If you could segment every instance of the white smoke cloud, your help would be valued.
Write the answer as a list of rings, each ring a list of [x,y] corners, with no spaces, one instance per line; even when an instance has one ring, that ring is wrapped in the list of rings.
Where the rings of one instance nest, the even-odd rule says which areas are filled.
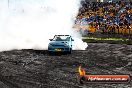
[[[78,11],[79,7],[79,0],[9,0],[9,4],[8,5],[8,0],[1,0],[0,3],[0,51],[10,50],[15,49],[47,49],[48,47],[49,39],[58,34],[67,34],[72,35],[75,39],[74,45],[74,49],[84,50],[87,46],[87,44],[82,41],[80,35],[73,30],[72,27],[74,23],[74,19]]]

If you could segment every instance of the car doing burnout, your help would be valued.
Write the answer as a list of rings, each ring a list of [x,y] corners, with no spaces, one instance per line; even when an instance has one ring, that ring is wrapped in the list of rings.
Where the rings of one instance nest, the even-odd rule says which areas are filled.
[[[55,35],[53,39],[50,39],[50,42],[48,46],[48,51],[49,53],[56,52],[62,52],[71,53],[72,49],[72,41],[74,41],[70,35]]]

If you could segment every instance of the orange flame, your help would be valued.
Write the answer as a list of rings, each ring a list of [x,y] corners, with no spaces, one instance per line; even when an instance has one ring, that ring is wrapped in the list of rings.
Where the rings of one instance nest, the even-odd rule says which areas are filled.
[[[84,69],[83,68],[82,69],[80,65],[78,70],[80,75],[81,76],[85,76],[86,73]]]

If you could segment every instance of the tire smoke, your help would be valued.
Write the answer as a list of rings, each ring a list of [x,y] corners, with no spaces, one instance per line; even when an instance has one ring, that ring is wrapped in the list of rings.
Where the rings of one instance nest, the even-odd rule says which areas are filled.
[[[72,35],[75,41],[74,40],[74,45],[73,49],[78,50],[85,50],[85,49],[87,46],[88,45],[81,40],[81,35],[74,31],[75,29],[72,28],[74,23],[75,16],[77,15],[80,4],[79,5],[80,1],[78,0],[9,0],[9,2],[5,0],[1,0],[0,3],[0,51],[4,51],[16,49],[41,49],[39,50],[47,49],[48,47],[49,39],[53,38],[55,36],[53,35],[64,34],[68,35],[66,34]]]

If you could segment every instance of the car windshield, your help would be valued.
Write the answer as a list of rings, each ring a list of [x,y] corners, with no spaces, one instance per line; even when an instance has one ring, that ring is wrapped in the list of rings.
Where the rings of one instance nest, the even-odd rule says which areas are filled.
[[[53,41],[70,41],[70,37],[68,36],[55,36],[53,39]]]

